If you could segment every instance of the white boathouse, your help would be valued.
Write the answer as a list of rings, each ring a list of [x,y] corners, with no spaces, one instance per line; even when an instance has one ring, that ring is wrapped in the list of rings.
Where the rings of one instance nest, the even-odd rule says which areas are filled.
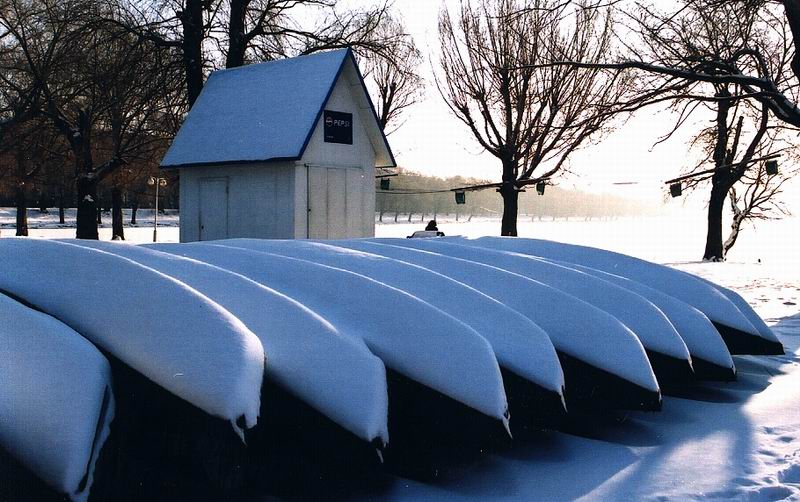
[[[162,169],[180,169],[180,242],[240,237],[271,238],[307,238],[330,239],[374,236],[375,168],[396,166],[386,138],[382,131],[352,51],[344,49],[213,72],[161,163]]]

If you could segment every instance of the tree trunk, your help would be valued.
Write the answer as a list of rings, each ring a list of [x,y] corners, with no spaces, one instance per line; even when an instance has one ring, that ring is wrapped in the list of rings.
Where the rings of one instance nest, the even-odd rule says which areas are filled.
[[[97,182],[85,176],[79,176],[76,183],[77,193],[77,218],[76,238],[98,240],[98,229],[96,217],[98,212],[97,195]]]
[[[63,225],[65,222],[65,208],[66,204],[65,197],[65,190],[63,185],[60,190],[59,197],[59,223]]]
[[[726,256],[730,249],[734,246],[740,232],[741,226],[745,219],[743,212],[734,216],[731,226],[731,231],[728,237],[723,244],[723,251]]]
[[[501,236],[518,236],[517,227],[518,205],[519,192],[512,183],[504,183],[500,190],[501,195],[503,199],[503,211],[501,227]]]
[[[138,195],[133,199],[132,203],[131,214],[131,225],[135,225],[137,224],[137,220],[136,219],[139,206]]]
[[[250,2],[249,0],[230,0],[228,31],[228,49],[226,59],[226,68],[232,68],[244,65],[244,58],[247,45],[247,41],[245,36],[247,8]]]
[[[44,189],[39,191],[39,212],[42,214],[49,214],[48,207],[48,198],[49,198]]]
[[[800,79],[800,3],[796,0],[781,0],[784,7],[785,15],[791,30],[795,52],[791,64],[791,68],[796,78]]]
[[[25,187],[24,183],[18,183],[15,191],[16,213],[16,236],[28,236],[27,200]]]
[[[724,261],[725,253],[723,248],[722,231],[722,216],[724,204],[727,197],[728,187],[721,183],[717,182],[712,184],[711,196],[708,207],[707,224],[707,236],[705,249],[703,259],[710,261]]]
[[[204,35],[203,12],[203,0],[187,0],[185,8],[180,16],[183,32],[182,53],[187,89],[187,97],[190,107],[194,104],[202,89],[204,83],[203,76],[203,56],[202,47]]]
[[[115,185],[112,189],[112,240],[125,240],[124,233],[122,202],[122,189]]]

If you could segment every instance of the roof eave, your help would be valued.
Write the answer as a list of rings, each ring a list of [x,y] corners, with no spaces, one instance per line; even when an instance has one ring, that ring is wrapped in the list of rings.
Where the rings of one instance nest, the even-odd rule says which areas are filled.
[[[195,163],[173,164],[161,164],[158,168],[165,170],[185,168],[206,167],[215,166],[238,165],[260,164],[267,163],[284,162],[299,161],[303,156],[293,156],[291,157],[276,157],[265,159],[232,160],[212,161]]]

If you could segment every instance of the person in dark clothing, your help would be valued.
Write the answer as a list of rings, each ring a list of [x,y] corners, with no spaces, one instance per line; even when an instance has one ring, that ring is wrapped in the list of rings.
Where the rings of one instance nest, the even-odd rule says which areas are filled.
[[[427,231],[436,232],[436,236],[441,237],[445,235],[444,233],[439,231],[438,228],[436,220],[430,220],[427,225],[425,229],[425,231]]]

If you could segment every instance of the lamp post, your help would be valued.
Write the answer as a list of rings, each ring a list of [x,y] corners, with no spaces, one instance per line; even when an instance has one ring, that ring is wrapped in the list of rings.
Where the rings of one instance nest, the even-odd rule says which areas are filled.
[[[156,177],[151,176],[148,180],[148,185],[155,186],[155,203],[154,220],[153,243],[157,242],[158,209],[158,203],[159,187],[164,187],[168,184],[166,178]]]

